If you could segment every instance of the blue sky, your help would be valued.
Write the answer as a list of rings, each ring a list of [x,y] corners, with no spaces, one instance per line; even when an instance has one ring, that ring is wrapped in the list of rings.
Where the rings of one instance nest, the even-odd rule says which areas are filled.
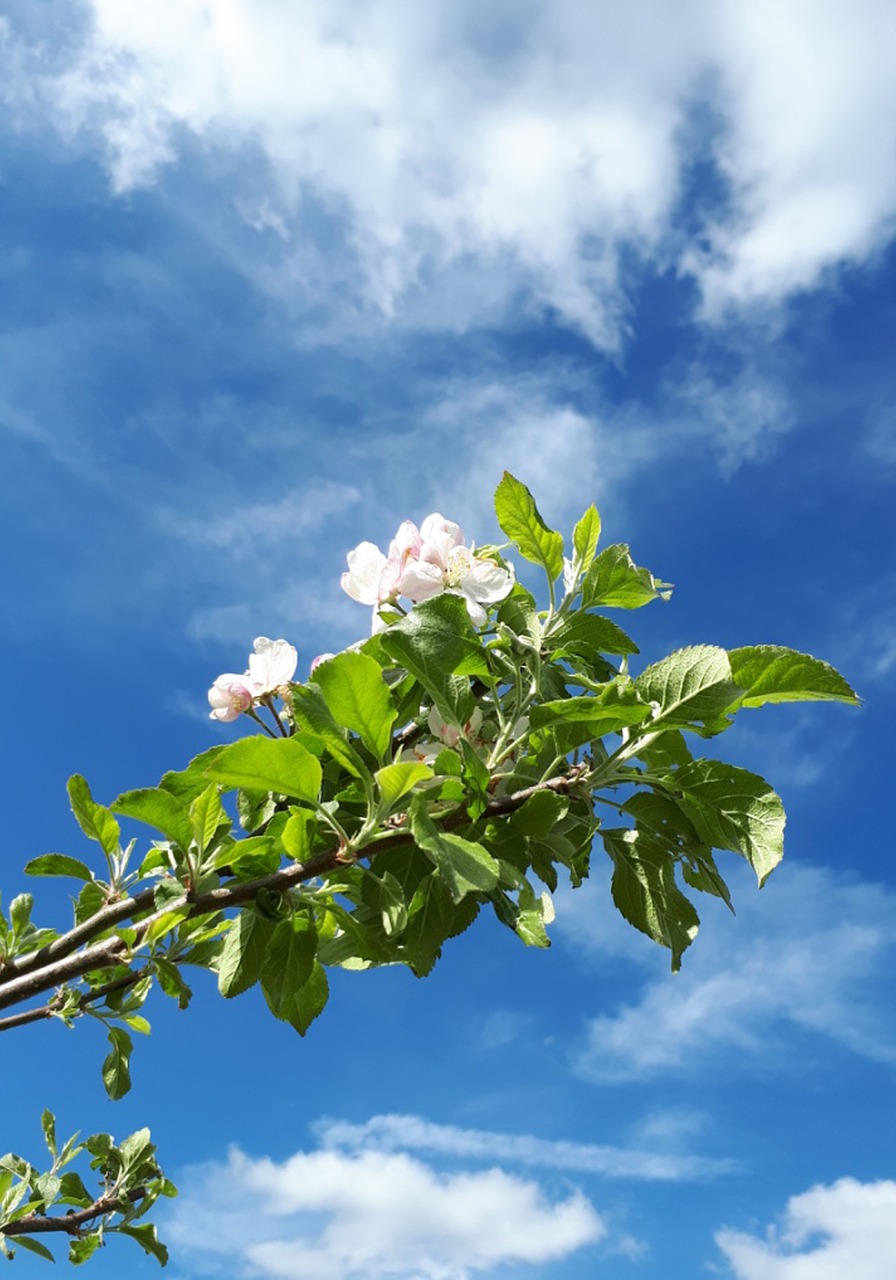
[[[431,1280],[610,1277],[614,1280],[887,1280],[896,1259],[894,877],[889,811],[896,620],[893,507],[896,472],[896,10],[882,0],[593,3],[229,0],[6,0],[0,7],[0,499],[5,537],[0,643],[7,680],[5,899],[25,887],[24,860],[51,849],[86,854],[67,807],[65,778],[83,771],[100,799],[146,784],[232,732],[208,721],[205,689],[220,671],[241,670],[255,635],[285,636],[300,648],[300,678],[314,655],[358,639],[368,618],[337,586],[348,548],[439,509],[480,543],[496,537],[490,497],[505,466],[530,485],[548,521],[565,530],[594,499],[609,541],[624,540],[676,593],[629,620],[646,663],[685,643],[783,643],[832,660],[863,695],[864,707],[769,708],[738,725],[719,749],[777,786],[788,809],[787,857],[762,894],[733,866],[738,917],[706,909],[701,935],[674,979],[666,956],[612,915],[601,862],[586,890],[559,894],[552,950],[534,954],[484,921],[451,946],[425,983],[401,971],[335,975],[331,1005],[304,1041],[269,1017],[256,991],[227,1004],[201,979],[189,1014],[152,1005],[153,1037],[137,1046],[132,1095],[113,1105],[102,1096],[100,1028],[27,1027],[5,1046],[3,1147],[36,1154],[41,1107],[52,1106],[62,1127],[124,1132],[148,1122],[181,1196],[164,1224],[175,1277]],[[116,1241],[90,1264],[97,1276],[154,1274],[156,1264]],[[47,918],[65,919],[65,895],[39,887]],[[21,1255],[16,1274],[43,1274],[43,1264]]]

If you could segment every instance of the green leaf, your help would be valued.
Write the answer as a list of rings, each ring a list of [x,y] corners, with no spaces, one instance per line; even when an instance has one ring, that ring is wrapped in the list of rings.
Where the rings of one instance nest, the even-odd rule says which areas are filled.
[[[521,808],[511,815],[507,825],[512,830],[520,834],[535,836],[547,836],[553,831],[557,823],[566,813],[569,807],[569,800],[552,791],[544,790],[536,792],[525,801]]]
[[[230,829],[230,820],[221,803],[216,784],[211,784],[189,804],[189,814],[193,833],[200,855],[204,855],[220,829]]]
[[[14,935],[21,937],[29,927],[34,901],[33,895],[29,893],[22,893],[15,896],[10,903],[9,910],[10,921]]]
[[[726,650],[713,646],[700,645],[678,650],[659,662],[648,667],[635,681],[635,689],[645,701],[659,704],[659,713],[651,727],[689,726],[697,722],[712,722],[725,713],[741,692],[733,680]]]
[[[317,819],[314,813],[306,809],[294,808],[281,833],[282,844],[289,857],[298,862],[304,861],[311,855],[313,837],[317,828]]]
[[[577,564],[581,570],[588,570],[594,558],[601,530],[601,518],[595,506],[591,504],[576,525],[573,534],[573,542]]]
[[[677,800],[703,841],[713,847],[739,853],[749,861],[761,886],[782,857],[785,814],[781,800],[765,780],[746,770],[714,760],[697,760],[668,774],[666,782],[679,793]]]
[[[372,869],[366,873],[362,881],[362,899],[366,905],[379,912],[384,932],[390,937],[401,932],[407,924],[407,906],[404,893],[398,880],[388,871],[379,872]]]
[[[391,729],[396,714],[379,664],[368,655],[360,652],[346,651],[323,664],[315,671],[315,681],[321,689],[328,708],[337,724],[358,734],[376,759],[383,759],[390,743]]]
[[[71,1241],[69,1247],[69,1262],[73,1265],[81,1265],[90,1259],[102,1242],[98,1232],[94,1232]]]
[[[55,1118],[53,1114],[49,1109],[45,1109],[42,1114],[41,1121],[44,1138],[49,1151],[55,1157],[57,1153],[56,1131],[55,1124]]]
[[[252,791],[267,791],[311,802],[318,800],[322,776],[321,763],[295,737],[272,739],[256,736],[243,738],[225,747],[215,758],[207,771],[210,778],[228,788],[243,788]]]
[[[159,786],[187,805],[206,790],[208,783],[207,768],[222,751],[226,749],[226,744],[221,744],[210,748],[194,757],[184,770],[166,772],[160,781]]]
[[[617,624],[601,615],[579,611],[567,616],[559,627],[551,635],[549,641],[551,653],[555,656],[574,656],[589,659],[604,653],[616,655],[638,654],[638,647]]]
[[[189,848],[193,837],[193,829],[188,810],[183,804],[166,790],[158,788],[143,788],[127,792],[116,798],[111,807],[115,813],[141,821],[161,832],[171,841],[183,849]]]
[[[52,853],[36,857],[28,862],[24,869],[27,874],[35,876],[70,876],[90,883],[94,877],[90,869],[85,863],[78,859],[64,854]]]
[[[525,485],[506,471],[495,492],[494,503],[498,524],[528,561],[543,566],[551,584],[562,573],[564,544],[562,535],[547,526],[541,516],[532,495]]]
[[[282,1017],[303,1036],[315,1018],[323,1011],[329,996],[328,980],[323,966],[315,959],[308,978],[302,986],[293,992],[291,1002],[284,1006]]]
[[[675,863],[667,845],[653,833],[639,829],[603,829],[600,833],[607,851],[614,865],[611,889],[613,901],[626,920],[655,941],[671,950],[673,972],[679,969],[682,954],[694,939],[699,927],[699,918],[692,905],[677,886],[675,879]]]
[[[157,956],[153,959],[159,985],[165,995],[177,1000],[180,1009],[186,1009],[192,997],[192,991],[183,978],[176,964],[166,958]]]
[[[671,593],[671,585],[657,579],[646,569],[635,565],[627,545],[615,544],[607,548],[596,557],[587,573],[583,586],[582,605],[586,608],[598,606],[633,609],[641,607],[656,598],[668,599]]]
[[[46,1246],[39,1242],[24,1235],[17,1235],[15,1238],[16,1247],[22,1248],[35,1254],[51,1262],[56,1262],[52,1253]]]
[[[440,876],[448,888],[453,902],[458,903],[470,892],[489,893],[497,886],[500,868],[493,856],[481,845],[440,829],[427,814],[424,797],[416,797],[410,808],[410,826],[415,841],[438,869]]]
[[[452,680],[450,675],[490,677],[487,662],[478,636],[472,626],[465,603],[457,595],[443,594],[415,606],[411,612],[376,638],[384,651],[409,671],[429,693],[444,718],[451,723],[464,723],[469,714],[471,698],[466,680]]]
[[[860,706],[861,700],[851,687],[831,665],[821,660],[782,646],[761,645],[733,649],[728,654],[734,680],[745,693],[739,702],[745,707],[757,707],[764,704],[791,701],[832,700]]]
[[[102,1066],[102,1076],[107,1093],[111,1099],[118,1100],[130,1090],[131,1084],[129,1061],[133,1046],[130,1036],[122,1027],[110,1027],[107,1038],[112,1047]]]
[[[399,762],[385,766],[376,772],[375,777],[380,793],[383,814],[387,814],[392,811],[396,803],[421,781],[432,779],[434,775],[432,768],[422,762],[408,761]]]
[[[169,1255],[166,1247],[158,1239],[155,1224],[144,1223],[137,1225],[119,1225],[109,1229],[117,1233],[125,1235],[137,1241],[146,1253],[156,1258],[162,1266],[167,1264]]]
[[[275,927],[271,921],[259,915],[250,908],[245,908],[237,915],[225,936],[217,967],[219,992],[226,998],[231,998],[250,988],[259,978],[266,960],[269,946]]]
[[[650,706],[639,700],[633,690],[620,690],[611,684],[603,694],[595,696],[576,696],[564,699],[552,700],[532,706],[530,713],[530,728],[542,730],[557,725],[583,724],[588,727],[589,736],[594,738],[645,721],[651,714]]]
[[[299,998],[300,991],[312,977],[318,945],[318,933],[310,916],[303,912],[297,912],[290,918],[279,922],[270,941],[261,976],[261,985],[266,1002],[276,1017],[291,1024],[303,1034],[310,1022],[305,1005]]]
[[[93,801],[88,784],[82,776],[75,774],[69,780],[67,788],[72,809],[81,828],[89,838],[98,842],[107,854],[114,854],[119,847],[120,831],[119,826],[109,810]]]
[[[526,945],[546,948],[551,945],[545,926],[554,919],[553,904],[548,894],[537,895],[528,881],[524,881],[519,893],[514,931]]]
[[[417,977],[424,977],[430,972],[441,953],[442,945],[455,928],[457,908],[444,881],[436,875],[428,875],[418,886],[409,908],[409,920],[402,936],[404,959]]]
[[[293,709],[297,726],[316,736],[330,755],[352,775],[361,778],[369,776],[369,770],[360,755],[346,739],[344,732],[336,722],[327,705],[317,688],[305,685],[294,685],[292,689]]]

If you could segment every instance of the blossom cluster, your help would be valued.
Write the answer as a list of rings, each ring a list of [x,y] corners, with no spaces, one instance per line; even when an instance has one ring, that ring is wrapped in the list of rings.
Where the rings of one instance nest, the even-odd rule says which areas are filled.
[[[411,521],[402,522],[385,555],[374,543],[364,541],[347,555],[348,570],[341,578],[342,589],[354,600],[373,607],[373,626],[375,630],[382,625],[379,610],[383,605],[396,605],[401,595],[416,604],[445,592],[461,596],[465,600],[472,622],[478,626],[486,621],[486,606],[504,600],[514,585],[513,570],[486,556],[477,555],[474,547],[466,545],[460,526],[436,512],[427,517],[419,528]]]
[[[277,695],[291,681],[296,669],[298,657],[296,648],[283,639],[273,641],[264,636],[254,640],[254,652],[249,655],[247,671],[243,674],[224,673],[215,680],[207,695],[212,708],[210,718],[227,723],[234,721],[244,712],[250,712],[256,703]]]

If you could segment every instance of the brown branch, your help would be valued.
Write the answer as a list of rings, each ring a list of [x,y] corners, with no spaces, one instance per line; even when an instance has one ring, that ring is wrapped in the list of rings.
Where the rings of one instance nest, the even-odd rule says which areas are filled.
[[[124,1211],[144,1197],[146,1193],[145,1187],[133,1189],[125,1198],[109,1195],[101,1197],[85,1209],[67,1212],[64,1216],[54,1217],[43,1214],[30,1214],[0,1229],[7,1236],[44,1234],[55,1232],[62,1232],[77,1237],[81,1236],[83,1227],[97,1218],[111,1213]]]
[[[103,931],[111,922],[125,919],[154,903],[153,889],[149,889],[102,910],[90,920],[34,955],[62,952],[63,958],[41,968],[34,963],[19,965],[17,976],[0,981],[0,1009],[22,1002],[95,969],[124,960],[156,919],[185,906],[189,907],[188,919],[242,905],[253,900],[264,890],[284,891],[343,866],[346,854],[334,847],[302,863],[296,863],[254,880],[226,884],[200,895],[188,892],[140,921],[135,942],[130,945],[117,935],[76,955],[69,954],[79,944],[72,938],[83,940],[89,924],[103,917],[97,932]],[[539,791],[566,792],[581,780],[584,769],[580,766],[569,774],[555,777],[490,801],[476,822],[482,822],[514,812]],[[358,855],[372,858],[385,849],[402,846],[414,842],[410,832],[401,830],[375,841]],[[459,809],[441,819],[444,829],[453,829],[471,821],[465,810]]]

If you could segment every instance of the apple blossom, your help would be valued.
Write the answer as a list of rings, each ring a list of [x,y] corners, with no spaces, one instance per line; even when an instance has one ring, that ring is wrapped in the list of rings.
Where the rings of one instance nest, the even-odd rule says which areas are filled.
[[[231,723],[252,706],[253,695],[247,686],[246,676],[240,676],[234,673],[225,673],[217,678],[208,692],[208,699],[212,709],[209,717],[224,723]]]
[[[513,571],[486,557],[476,556],[474,549],[466,546],[461,527],[436,512],[426,517],[419,529],[410,521],[404,521],[390,544],[388,556],[372,543],[363,542],[347,556],[349,571],[342,575],[341,586],[352,598],[374,607],[374,629],[377,629],[379,605],[395,601],[401,594],[416,604],[447,591],[464,598],[474,625],[482,625],[486,618],[485,605],[501,601],[513,589]]]
[[[217,678],[207,694],[212,710],[209,717],[228,724],[237,719],[240,714],[250,711],[254,703],[261,699],[277,693],[292,680],[297,664],[298,657],[296,648],[283,639],[272,641],[266,637],[258,637],[254,642],[254,652],[248,657],[249,669],[242,675],[227,672]]]
[[[249,656],[249,674],[254,697],[277,693],[282,687],[289,684],[295,672],[298,660],[298,656],[296,648],[283,639],[272,641],[266,637],[258,637],[254,642],[254,653]]]

